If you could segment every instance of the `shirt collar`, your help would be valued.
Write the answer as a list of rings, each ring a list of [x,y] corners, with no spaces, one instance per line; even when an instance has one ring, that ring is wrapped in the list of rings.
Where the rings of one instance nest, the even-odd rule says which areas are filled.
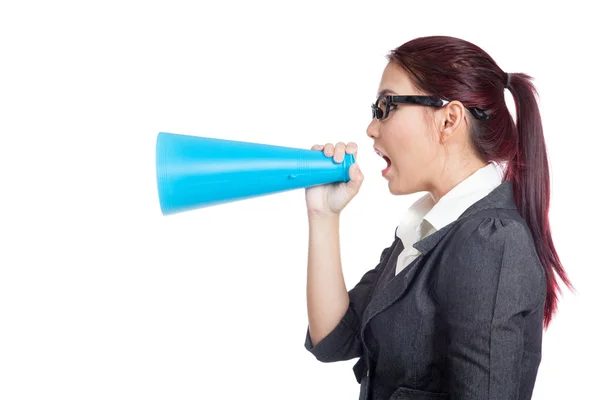
[[[469,207],[454,221],[421,240],[414,243],[413,247],[423,254],[426,254],[434,248],[458,221],[470,218],[481,211],[500,209],[504,210],[508,213],[506,218],[511,218],[520,223],[526,225],[516,206],[514,199],[513,184],[509,179],[501,183],[498,187],[493,190],[486,196]]]
[[[422,221],[424,216],[430,211],[434,204],[433,199],[429,193],[426,194],[413,203],[413,204],[404,214],[401,219],[401,224],[398,225],[396,229],[396,235],[402,240],[405,245],[418,239],[416,236],[418,226]]]
[[[467,208],[487,195],[502,183],[502,177],[501,172],[498,167],[494,162],[489,162],[486,166],[479,169],[471,175],[459,183],[443,196],[438,201],[424,216],[423,219],[429,222],[435,230],[439,230],[458,218]]]

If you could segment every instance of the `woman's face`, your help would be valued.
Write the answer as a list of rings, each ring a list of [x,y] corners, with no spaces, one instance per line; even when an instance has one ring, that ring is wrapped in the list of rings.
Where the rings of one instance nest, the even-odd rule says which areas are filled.
[[[439,147],[436,143],[436,136],[429,113],[428,107],[418,105],[401,103],[391,108],[388,117],[381,121],[374,118],[368,126],[367,133],[374,141],[374,148],[386,156],[391,164],[384,172],[384,176],[388,181],[389,190],[393,194],[408,194],[428,190],[429,179],[436,168],[436,160]],[[412,84],[407,73],[399,66],[391,61],[384,70],[378,90],[379,94],[402,95],[423,95]]]

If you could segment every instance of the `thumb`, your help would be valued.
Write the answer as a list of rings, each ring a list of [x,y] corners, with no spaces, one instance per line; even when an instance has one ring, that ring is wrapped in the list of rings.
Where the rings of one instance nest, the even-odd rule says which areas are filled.
[[[347,187],[353,192],[357,192],[360,187],[364,179],[364,176],[361,171],[358,165],[359,164],[354,163],[350,168],[349,170],[350,180],[351,181],[347,182]]]

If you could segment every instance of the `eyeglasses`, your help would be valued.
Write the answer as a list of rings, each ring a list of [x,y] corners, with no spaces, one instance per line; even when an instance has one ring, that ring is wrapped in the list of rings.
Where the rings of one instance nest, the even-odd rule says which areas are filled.
[[[414,104],[433,107],[443,107],[451,101],[441,99],[433,96],[409,95],[402,96],[400,95],[382,95],[377,98],[375,103],[371,105],[372,111],[372,118],[376,118],[380,121],[385,119],[389,114],[390,110],[396,108],[396,103],[403,103]],[[488,120],[489,116],[480,109],[476,107],[467,108],[473,114],[476,119],[483,120]]]

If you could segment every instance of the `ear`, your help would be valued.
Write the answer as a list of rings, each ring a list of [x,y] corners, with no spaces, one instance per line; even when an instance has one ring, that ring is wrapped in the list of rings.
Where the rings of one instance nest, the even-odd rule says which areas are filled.
[[[444,143],[451,139],[460,129],[463,125],[463,122],[466,123],[465,118],[465,109],[461,102],[457,101],[452,101],[446,105],[446,106],[439,110],[437,124],[438,129],[440,129],[440,139],[441,143]]]

